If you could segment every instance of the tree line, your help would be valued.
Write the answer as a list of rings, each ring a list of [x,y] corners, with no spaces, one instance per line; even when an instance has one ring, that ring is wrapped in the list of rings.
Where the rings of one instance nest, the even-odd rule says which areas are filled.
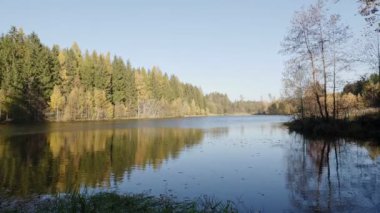
[[[103,54],[86,51],[83,54],[78,45],[74,43],[71,48],[61,49],[57,46],[50,48],[42,44],[36,34],[25,35],[22,30],[12,27],[8,34],[2,36],[0,40],[0,104],[1,117],[11,118],[17,121],[39,121],[54,117],[55,120],[94,120],[133,117],[154,117],[192,115],[202,115],[207,113],[206,100],[200,88],[182,82],[175,76],[169,76],[156,67],[149,69],[132,67],[130,63],[116,56],[112,58],[109,53]]]
[[[120,57],[96,52],[82,51],[75,42],[70,48],[61,48],[55,45],[51,48],[43,44],[35,32],[27,36],[22,30],[12,26],[10,31],[0,37],[0,120],[10,120],[19,122],[52,120],[59,121],[82,120],[96,120],[134,118],[149,118],[232,113],[256,113],[265,111],[267,107],[261,102],[239,100],[241,101],[231,102],[227,95],[219,93],[204,94],[200,88],[180,81],[177,76],[164,73],[157,67],[147,69],[143,67],[133,67],[129,61],[125,61]]]

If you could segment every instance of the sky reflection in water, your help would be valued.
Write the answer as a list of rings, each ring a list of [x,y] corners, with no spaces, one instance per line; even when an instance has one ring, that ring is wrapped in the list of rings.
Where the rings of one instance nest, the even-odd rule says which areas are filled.
[[[282,116],[251,116],[249,117],[222,117],[119,121],[60,123],[18,127],[6,126],[0,127],[0,187],[10,195],[27,196],[34,194],[50,194],[83,190],[94,191],[116,191],[120,193],[137,193],[146,192],[156,195],[164,194],[176,196],[180,199],[194,198],[204,194],[223,200],[228,199],[238,203],[240,210],[287,211],[352,211],[375,212],[380,210],[380,146],[369,143],[340,140],[328,141],[313,141],[289,132],[280,124],[290,118]]]

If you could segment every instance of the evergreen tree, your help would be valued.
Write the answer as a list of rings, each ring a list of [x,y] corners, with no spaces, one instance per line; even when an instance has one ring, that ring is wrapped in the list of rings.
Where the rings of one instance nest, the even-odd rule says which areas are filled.
[[[47,118],[53,120],[80,120],[87,119],[91,120],[133,117],[150,117],[177,116],[206,114],[211,107],[215,113],[228,111],[229,100],[223,103],[214,98],[209,98],[204,95],[201,89],[190,84],[181,82],[175,75],[169,76],[157,67],[153,67],[149,70],[143,68],[133,68],[130,62],[125,63],[121,58],[116,56],[112,60],[109,53],[101,54],[94,51],[90,54],[87,50],[83,53],[76,42],[70,48],[60,49],[57,45],[50,48],[42,44],[36,34],[25,35],[22,30],[12,27],[9,33],[0,37],[0,120],[5,117],[21,121],[29,121],[44,120],[48,114]]]
[[[131,62],[127,61],[126,70],[126,99],[125,97],[126,106],[128,110],[130,116],[132,116],[132,117],[137,115],[138,91],[137,91],[135,75],[136,71],[132,68]]]
[[[112,64],[113,73],[112,78],[113,92],[113,103],[123,103],[123,105],[126,101],[127,95],[127,70],[125,65],[122,59],[117,57],[115,57]]]
[[[90,89],[94,88],[94,76],[95,66],[94,68],[95,63],[93,59],[94,59],[93,55],[97,53],[94,52],[91,56],[88,51],[86,51],[84,57],[81,68],[80,69],[80,79],[82,83],[86,90],[92,90]]]

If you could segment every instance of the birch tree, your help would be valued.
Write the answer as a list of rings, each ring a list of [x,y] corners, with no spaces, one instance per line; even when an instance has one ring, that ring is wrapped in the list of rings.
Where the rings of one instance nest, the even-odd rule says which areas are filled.
[[[314,5],[305,10],[297,11],[291,21],[291,26],[281,45],[282,46],[281,53],[288,55],[292,58],[296,58],[299,60],[305,61],[307,69],[311,72],[311,86],[319,112],[320,116],[323,118],[325,118],[320,98],[321,94],[320,88],[321,88],[319,77],[320,71],[318,68],[318,58],[320,54],[319,50],[318,35],[318,22],[321,19],[318,17],[320,14]]]
[[[304,98],[305,91],[309,84],[309,78],[306,67],[305,66],[302,62],[296,59],[290,59],[286,64],[286,69],[283,73],[284,92],[287,97],[294,98],[298,100],[299,102],[298,106],[299,112],[301,116],[301,119],[304,119],[305,115]]]
[[[329,59],[330,57],[329,65],[331,68],[332,81],[333,111],[333,118],[336,119],[337,113],[337,108],[336,93],[338,85],[339,79],[339,73],[350,70],[350,67],[353,60],[351,58],[348,53],[347,47],[352,36],[348,26],[341,23],[341,19],[339,15],[333,14],[335,15],[331,15],[327,23],[329,47]]]
[[[56,121],[59,121],[59,113],[64,105],[64,101],[65,101],[64,97],[61,92],[60,88],[57,86],[55,86],[53,90],[52,94],[50,98],[50,105],[51,109],[55,111],[56,115]]]
[[[324,120],[329,121],[331,113],[328,98],[330,92],[333,92],[333,104],[332,116],[335,120],[336,114],[336,95],[338,72],[347,69],[348,59],[345,46],[350,38],[348,26],[341,23],[340,16],[336,14],[328,15],[324,5],[323,1],[318,1],[306,9],[296,12],[292,21],[290,29],[282,44],[282,48],[280,52],[289,56],[293,62],[298,61],[302,61],[302,68],[309,71],[310,81],[310,88],[319,112],[319,116]],[[289,70],[286,70],[288,77],[295,78],[294,74],[290,75]],[[290,69],[296,69],[291,72],[296,72],[298,66],[291,66]]]

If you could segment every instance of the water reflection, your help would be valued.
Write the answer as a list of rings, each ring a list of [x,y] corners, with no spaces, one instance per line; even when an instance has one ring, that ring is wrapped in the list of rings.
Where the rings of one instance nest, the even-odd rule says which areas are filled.
[[[63,131],[57,131],[33,134],[0,136],[0,186],[13,195],[28,195],[32,193],[44,194],[61,192],[78,191],[82,187],[88,187],[111,186],[111,181],[115,182],[122,181],[125,174],[130,175],[133,170],[140,169],[150,166],[156,169],[167,159],[177,158],[180,153],[184,148],[188,148],[200,143],[204,136],[203,131],[196,129],[152,128],[131,128],[126,129]]]
[[[51,194],[62,192],[78,191],[86,187],[92,192],[111,189],[123,193],[135,193],[148,192],[156,196],[163,194],[173,195],[181,199],[190,199],[205,195],[242,204],[242,211],[253,210],[268,212],[380,212],[380,148],[379,144],[359,143],[342,140],[308,140],[299,135],[289,134],[287,129],[280,124],[289,118],[273,116],[253,116],[251,117],[222,117],[100,122],[86,122],[53,124],[19,127],[0,126],[0,193],[6,190],[10,195]]]
[[[216,128],[212,128],[207,130],[206,132],[209,137],[215,138],[224,137],[228,136],[229,130],[227,127],[220,127]]]
[[[380,209],[380,178],[379,147],[368,144],[364,144],[360,145],[343,140],[325,141],[327,140],[306,140],[302,136],[296,135],[288,150],[287,159],[287,186],[289,190],[289,196],[292,206],[298,210],[307,211],[330,212],[343,212],[352,211],[375,212]]]

